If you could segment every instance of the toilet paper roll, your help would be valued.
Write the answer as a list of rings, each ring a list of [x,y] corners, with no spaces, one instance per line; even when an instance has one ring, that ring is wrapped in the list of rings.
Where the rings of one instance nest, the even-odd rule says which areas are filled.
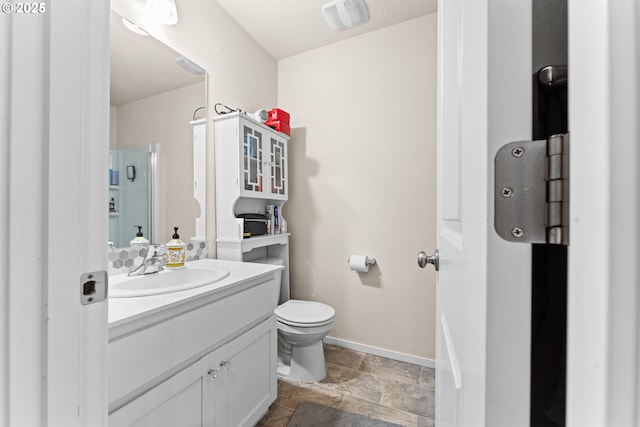
[[[368,256],[362,255],[352,255],[349,259],[349,266],[351,270],[359,272],[369,272],[369,260]]]

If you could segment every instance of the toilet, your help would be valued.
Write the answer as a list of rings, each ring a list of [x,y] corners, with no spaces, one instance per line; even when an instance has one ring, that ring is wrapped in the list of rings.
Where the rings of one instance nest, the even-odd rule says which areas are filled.
[[[326,377],[325,363],[322,340],[332,328],[335,315],[335,310],[329,305],[317,302],[289,299],[278,306],[274,311],[277,318],[278,336],[278,375],[295,381],[311,383],[320,381]],[[276,258],[264,258],[252,261],[258,263],[284,265],[283,260]],[[282,284],[280,269],[276,278]]]

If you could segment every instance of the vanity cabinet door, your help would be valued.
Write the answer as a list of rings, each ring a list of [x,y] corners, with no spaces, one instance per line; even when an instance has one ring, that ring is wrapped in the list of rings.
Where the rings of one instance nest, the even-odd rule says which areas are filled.
[[[239,426],[253,426],[266,412],[277,396],[277,379],[276,375],[277,365],[277,327],[275,315],[267,320],[215,351],[217,364],[219,370],[215,382],[215,415],[216,427]]]
[[[214,407],[203,403],[211,399],[214,392],[214,379],[210,373],[210,367],[215,365],[214,357],[211,353],[120,408],[109,414],[109,427],[123,427],[127,426],[144,427],[214,427]]]

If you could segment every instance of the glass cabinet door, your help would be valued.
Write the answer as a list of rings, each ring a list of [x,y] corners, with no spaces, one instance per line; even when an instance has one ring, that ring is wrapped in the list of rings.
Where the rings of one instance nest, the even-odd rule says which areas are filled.
[[[261,193],[263,184],[263,135],[261,131],[247,126],[243,126],[243,175],[244,183],[243,190],[251,192]]]
[[[280,198],[286,198],[287,196],[286,174],[287,168],[287,157],[286,142],[270,137],[270,191],[273,196],[280,196]]]

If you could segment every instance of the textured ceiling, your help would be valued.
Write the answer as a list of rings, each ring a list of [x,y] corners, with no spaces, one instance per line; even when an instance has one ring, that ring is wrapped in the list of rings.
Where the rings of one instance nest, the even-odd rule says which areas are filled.
[[[174,61],[181,55],[152,37],[134,34],[123,26],[120,17],[112,11],[110,19],[110,64],[111,82],[110,87],[111,105],[117,106],[199,82],[204,80],[204,75],[195,75],[188,72],[178,66]]]
[[[437,0],[366,0],[370,20],[363,25],[339,32],[331,30],[323,20],[321,8],[331,0],[218,0],[218,2],[242,27],[276,59],[281,59],[348,38],[435,12],[437,8]]]
[[[370,20],[363,25],[339,32],[331,30],[323,20],[321,8],[331,0],[217,0],[220,5],[259,43],[276,59],[281,59],[348,38],[428,14],[436,12],[437,0],[366,0]],[[131,102],[201,81],[205,78],[191,74],[176,65],[174,60],[180,55],[155,39],[134,34],[124,28],[118,15],[111,11],[111,104],[117,106]],[[177,1],[179,17],[181,7],[187,7],[179,1]]]

